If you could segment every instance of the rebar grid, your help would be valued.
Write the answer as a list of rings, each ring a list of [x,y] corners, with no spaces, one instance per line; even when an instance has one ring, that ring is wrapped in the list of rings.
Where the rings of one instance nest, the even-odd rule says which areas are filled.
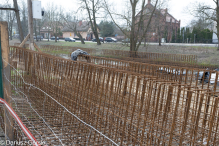
[[[218,77],[219,72],[218,71],[210,70],[195,68],[189,68],[176,66],[164,65],[156,65],[148,63],[141,63],[129,61],[124,61],[122,60],[109,58],[92,56],[88,55],[80,55],[82,56],[78,56],[78,61],[83,61],[112,68],[134,72],[146,75],[149,75],[154,76],[161,79],[169,80],[180,83],[189,85],[198,86],[203,89],[210,89],[215,92],[216,92],[218,88],[219,80],[217,79],[213,80],[210,75],[209,77],[210,78],[205,78],[204,76],[200,79],[199,73],[203,72],[203,74],[207,73],[208,71],[211,76],[213,73],[214,74]],[[84,58],[89,58],[87,59]]]
[[[28,97],[22,99],[30,102],[32,106],[57,134],[59,139],[66,145],[111,145],[111,142],[99,133],[84,125],[63,108],[63,106],[82,120],[91,125],[119,145],[201,145],[206,143],[209,145],[219,145],[217,134],[219,110],[218,109],[218,93],[212,92],[208,89],[202,89],[194,84],[189,85],[163,80],[153,76],[136,73],[82,62],[75,62],[46,54],[20,48],[14,47],[11,50],[13,65],[19,73],[12,70],[12,76],[13,90],[20,90]],[[50,137],[47,141],[51,144],[58,145],[59,141],[50,130],[41,137]],[[48,127],[43,123],[37,122],[32,125],[42,127]],[[28,120],[33,122],[41,120],[37,118],[28,118]],[[24,111],[30,112],[28,107],[23,107]],[[28,83],[36,87],[31,86],[24,83],[23,78]],[[21,109],[25,102],[18,105]],[[57,102],[50,98],[51,95]]]
[[[192,64],[197,62],[197,57],[196,55],[192,55],[176,54],[171,54],[157,53],[139,52],[131,51],[117,50],[113,50],[105,49],[101,51],[101,55],[106,55],[122,57],[131,57],[144,59],[158,61],[165,61],[176,62],[180,62],[191,63]]]

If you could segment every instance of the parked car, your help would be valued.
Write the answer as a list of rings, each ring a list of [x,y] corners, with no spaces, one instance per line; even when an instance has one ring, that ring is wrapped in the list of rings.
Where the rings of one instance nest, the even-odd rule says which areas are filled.
[[[43,36],[39,35],[37,35],[37,39],[43,39]],[[34,39],[36,39],[36,36],[34,36]]]
[[[55,40],[55,36],[54,36],[49,39],[54,40]],[[57,37],[57,40],[59,40],[59,37]]]
[[[106,38],[105,41],[108,42],[117,42],[117,39],[111,38]]]
[[[105,40],[101,37],[99,37],[100,42],[103,42]],[[96,42],[96,38],[94,38],[93,40],[92,38],[92,42]]]
[[[130,39],[128,38],[124,39],[126,40],[122,40],[122,43],[130,43]]]
[[[68,42],[75,42],[75,39],[71,38],[65,38],[65,41]]]
[[[80,42],[80,38],[74,38],[75,40],[79,40]],[[82,39],[85,41],[85,38]]]

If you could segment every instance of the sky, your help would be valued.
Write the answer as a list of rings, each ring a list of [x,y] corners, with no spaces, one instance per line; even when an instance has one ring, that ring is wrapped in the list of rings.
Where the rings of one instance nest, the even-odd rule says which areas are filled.
[[[214,0],[168,0],[168,5],[167,5],[169,13],[178,20],[181,20],[181,27],[185,27],[189,25],[192,19],[194,19],[194,18],[188,11],[188,7],[190,7],[195,3],[200,2],[205,3],[209,5],[214,6],[215,5],[213,1]],[[66,11],[73,11],[77,9],[79,7],[78,0],[41,0],[42,6],[45,7],[46,7],[48,3],[53,3],[57,5],[61,5]],[[123,4],[122,1],[124,0],[110,0],[113,4],[114,5],[114,9],[120,9]],[[7,1],[9,1],[9,3],[13,3],[13,0],[0,0],[0,3],[4,3]],[[21,1],[23,0],[18,0],[18,4]],[[23,1],[28,1],[26,0],[25,0]]]

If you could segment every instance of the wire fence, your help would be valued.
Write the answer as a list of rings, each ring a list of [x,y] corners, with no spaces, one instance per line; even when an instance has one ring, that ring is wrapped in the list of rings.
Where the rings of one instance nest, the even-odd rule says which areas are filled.
[[[163,79],[153,75],[146,75],[139,73],[105,66],[102,64],[94,64],[77,61],[77,62],[50,55],[16,47],[11,47],[10,50],[11,63],[9,63],[12,68],[11,73],[11,80],[8,79],[12,86],[12,100],[23,122],[27,125],[38,141],[42,140],[51,145],[189,145],[219,145],[218,134],[219,111],[218,108],[218,93],[209,88],[204,88],[193,83],[191,84],[176,82],[170,79]]]

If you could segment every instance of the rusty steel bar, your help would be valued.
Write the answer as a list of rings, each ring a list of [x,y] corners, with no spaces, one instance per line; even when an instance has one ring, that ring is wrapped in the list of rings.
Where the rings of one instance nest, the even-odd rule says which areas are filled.
[[[141,63],[116,59],[101,57],[82,55],[78,57],[78,61],[82,61],[86,62],[88,61],[84,58],[89,58],[89,63],[96,64],[108,67],[115,68],[128,71],[134,72],[146,75],[150,75],[155,76],[159,78],[178,82],[188,84],[195,84],[196,82],[196,86],[201,86],[202,89],[206,88],[207,89],[212,89],[214,92],[217,91],[219,82],[218,77],[219,72],[210,70],[195,68],[181,67],[177,66],[163,65],[158,65],[147,63]],[[212,73],[216,75],[216,79],[210,84],[211,80],[214,80],[211,77]],[[201,75],[199,78],[199,73],[203,72],[203,74],[202,78]],[[211,74],[206,78],[205,74],[207,73]]]

